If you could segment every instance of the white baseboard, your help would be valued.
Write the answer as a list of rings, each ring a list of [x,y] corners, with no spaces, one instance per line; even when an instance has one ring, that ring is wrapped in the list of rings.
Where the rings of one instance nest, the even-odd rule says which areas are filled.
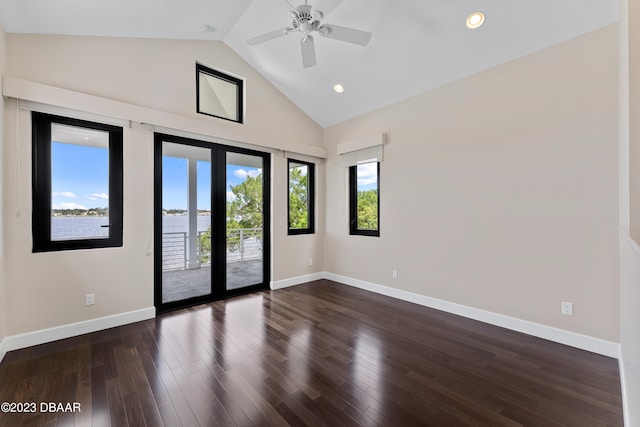
[[[6,337],[0,344],[0,362],[7,352],[45,343],[111,328],[150,319],[155,317],[155,307],[147,308],[103,317],[75,323],[68,324],[36,331]]]
[[[391,297],[465,317],[559,343],[614,358],[620,358],[620,347],[619,343],[612,342],[520,319],[483,310],[422,295],[348,277],[325,272],[323,278]]]
[[[626,378],[623,358],[622,351],[618,360],[619,366],[619,372],[621,384],[621,392],[624,422],[624,426],[632,426],[631,422],[632,422],[629,408],[630,403],[628,399]]]
[[[532,322],[426,296],[381,285],[327,272],[320,272],[271,282],[271,289],[276,290],[317,280],[326,279],[365,290],[465,317],[574,347],[610,357],[620,359],[620,344]],[[104,317],[7,337],[0,342],[0,363],[7,352],[31,346],[145,320],[155,318],[155,307],[143,309]]]
[[[270,284],[271,289],[275,290],[297,285],[317,280],[323,279],[326,274],[322,272],[315,273],[296,277],[277,281],[272,281]]]
[[[0,342],[0,361],[1,363],[8,350],[6,348],[6,338],[1,341]]]

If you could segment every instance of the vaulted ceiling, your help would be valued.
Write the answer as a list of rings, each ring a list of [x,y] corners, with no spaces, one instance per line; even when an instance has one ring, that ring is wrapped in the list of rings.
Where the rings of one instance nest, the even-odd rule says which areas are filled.
[[[366,47],[315,36],[317,66],[303,69],[299,34],[290,34],[251,47],[245,40],[270,31],[291,26],[289,12],[300,0],[121,0],[3,0],[0,4],[0,21],[7,33],[90,35],[128,37],[222,40],[324,128],[375,109],[432,89],[618,21],[619,0],[333,0],[309,0],[312,7],[317,3],[330,12],[322,19],[323,23],[355,28],[374,33]],[[467,29],[466,18],[474,11],[482,11],[486,17],[485,25],[475,30]],[[338,95],[332,89],[335,83],[343,84],[345,91]]]

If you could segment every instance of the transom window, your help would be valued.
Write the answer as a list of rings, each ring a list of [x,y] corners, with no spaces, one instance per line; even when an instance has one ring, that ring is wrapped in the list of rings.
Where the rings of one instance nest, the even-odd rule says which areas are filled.
[[[243,123],[243,89],[244,83],[242,79],[229,75],[218,70],[211,69],[200,64],[196,64],[196,80],[197,112],[203,114],[212,116],[240,123]]]

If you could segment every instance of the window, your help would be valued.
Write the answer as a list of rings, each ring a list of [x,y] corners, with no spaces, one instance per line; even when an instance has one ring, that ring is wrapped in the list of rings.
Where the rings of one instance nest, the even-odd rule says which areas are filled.
[[[122,128],[103,124],[33,112],[32,123],[33,160],[32,167],[33,191],[33,252],[122,246],[122,181]]]
[[[379,236],[379,178],[380,162],[370,162],[368,163],[362,163],[349,167],[349,183],[350,223],[350,234],[354,235]]]
[[[288,162],[288,235],[305,234],[314,234],[314,164],[297,160],[289,159]]]
[[[196,64],[196,80],[197,112],[208,115],[240,123],[243,123],[243,80],[204,66],[200,64]]]

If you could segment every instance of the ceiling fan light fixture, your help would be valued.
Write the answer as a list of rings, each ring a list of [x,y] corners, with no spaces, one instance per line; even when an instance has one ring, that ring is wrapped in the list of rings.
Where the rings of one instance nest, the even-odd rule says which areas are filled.
[[[485,20],[485,16],[482,12],[478,11],[473,13],[468,16],[466,22],[466,26],[470,29],[476,29],[483,25],[483,24]]]
[[[344,86],[338,83],[333,85],[333,91],[339,94],[343,93],[345,90]]]

